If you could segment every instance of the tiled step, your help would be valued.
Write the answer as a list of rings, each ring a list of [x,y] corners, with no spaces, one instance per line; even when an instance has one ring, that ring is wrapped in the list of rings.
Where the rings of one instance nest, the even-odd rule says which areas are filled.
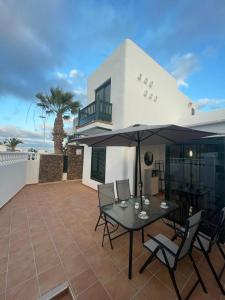
[[[49,291],[44,295],[38,300],[75,300],[75,298],[71,289],[68,282],[67,281],[60,285],[59,285],[53,289]]]

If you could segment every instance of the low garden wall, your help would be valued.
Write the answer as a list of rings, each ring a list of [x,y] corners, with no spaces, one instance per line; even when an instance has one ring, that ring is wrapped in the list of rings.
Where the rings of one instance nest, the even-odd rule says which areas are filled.
[[[63,166],[63,155],[59,154],[42,154],[40,157],[40,161],[39,178],[39,182],[42,183],[50,182],[61,181],[62,180]]]
[[[27,184],[33,184],[38,183],[39,163],[39,155],[32,153],[10,152],[0,152],[0,209],[4,205],[18,192]]]
[[[70,145],[68,145],[67,152],[68,158],[68,162],[67,179],[70,180],[78,179],[82,179],[83,167],[83,157],[84,151],[82,146]]]

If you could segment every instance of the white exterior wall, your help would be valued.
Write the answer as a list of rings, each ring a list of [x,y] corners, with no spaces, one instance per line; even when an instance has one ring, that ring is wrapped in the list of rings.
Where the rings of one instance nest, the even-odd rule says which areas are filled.
[[[40,160],[40,156],[41,155],[37,154],[37,159],[33,160],[29,160],[27,161],[26,174],[26,184],[34,184],[39,182],[39,172]]]
[[[190,115],[190,108],[188,107],[189,99],[178,90],[176,80],[170,75],[159,65],[155,62],[142,50],[130,40],[126,40],[91,76],[88,80],[87,96],[90,102],[94,101],[95,95],[95,90],[111,77],[112,126],[112,130],[129,126],[135,124],[161,124],[176,123],[181,115]],[[135,148],[115,147],[107,147],[106,158],[106,172],[105,183],[112,182],[118,179],[122,179],[129,178],[132,185],[134,176]],[[91,148],[85,147],[84,155],[83,176],[83,183],[95,189],[99,183],[90,179],[91,169]],[[152,93],[153,97],[158,96],[157,102],[150,100],[143,95],[146,89],[146,85],[137,79],[140,73],[143,74],[143,78],[154,82],[152,88],[148,88],[148,93]]]
[[[221,122],[221,123],[208,124],[194,125],[188,126],[191,127],[193,129],[205,131],[212,132],[216,133],[214,134],[219,134],[224,135],[225,133],[225,122]]]
[[[124,97],[124,93],[125,59],[124,61],[125,53],[126,48],[124,43],[106,60],[107,61],[103,64],[89,77],[87,87],[87,96],[89,103],[95,100],[95,90],[100,86],[106,81],[111,78],[111,93],[112,113],[112,117],[113,129],[119,128],[123,127],[124,121],[123,123],[123,118],[124,103],[123,101]]]
[[[187,104],[191,101],[187,97],[178,90],[176,80],[132,41],[126,39],[125,46],[126,44],[125,80],[124,84],[125,86],[124,105],[126,109],[124,111],[124,127],[136,124],[152,124],[156,125],[165,124],[176,124],[181,115],[191,115],[191,111]],[[141,73],[143,79],[137,80]],[[152,87],[148,87],[151,81],[153,81]],[[154,100],[156,96],[157,98],[156,103]],[[149,98],[152,93],[152,97],[150,100]]]
[[[33,160],[27,160],[27,154],[22,154],[24,156],[18,159],[16,156],[21,154],[18,154],[12,153],[12,159],[10,153],[6,154],[10,157],[1,157],[4,155],[0,153],[0,209],[4,205],[18,192],[27,184],[31,184],[38,183],[39,169],[39,159]]]
[[[27,162],[25,161],[20,161],[15,163],[7,165],[0,166],[0,207],[1,207],[8,202],[7,201],[13,197],[17,192],[25,186],[26,182],[26,174]]]
[[[111,78],[111,92],[112,114],[112,124],[111,128],[116,129],[120,128],[124,126],[123,113],[125,107],[123,101],[124,97],[124,93],[125,59],[124,61],[126,45],[122,44],[106,61],[103,65],[92,74],[88,80],[87,96],[89,103],[95,100],[95,90],[100,86],[106,81]],[[106,154],[106,173],[105,182],[112,182],[116,178],[124,178],[124,176],[128,177],[126,164],[124,162],[126,158],[127,150],[123,147],[107,147]],[[91,148],[85,147],[84,153],[83,176],[83,183],[95,189],[99,183],[91,179],[90,180],[91,168]],[[87,124],[84,129],[88,128]],[[108,128],[107,126],[104,127]]]
[[[196,114],[192,116],[186,117],[188,116],[181,116],[179,123],[180,124],[194,129],[206,131],[213,132],[224,135],[225,133],[225,109],[220,109],[216,110],[203,112],[196,111]]]

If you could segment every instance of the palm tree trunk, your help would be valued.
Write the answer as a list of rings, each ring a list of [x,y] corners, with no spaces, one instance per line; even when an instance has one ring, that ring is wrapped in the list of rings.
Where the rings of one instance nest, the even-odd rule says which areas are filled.
[[[53,132],[54,150],[55,154],[62,154],[63,152],[63,148],[62,144],[64,136],[63,123],[63,121],[62,114],[58,113],[55,119],[53,131]]]

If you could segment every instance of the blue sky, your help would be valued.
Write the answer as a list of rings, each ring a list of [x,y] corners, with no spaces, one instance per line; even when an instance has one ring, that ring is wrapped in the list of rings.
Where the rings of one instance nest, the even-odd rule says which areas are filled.
[[[142,0],[136,1],[70,0],[0,0],[0,64],[1,68],[0,79],[0,138],[16,136],[22,138],[28,144],[38,147],[42,139],[43,133],[43,125],[39,117],[40,113],[35,106],[35,94],[40,91],[47,92],[50,86],[60,86],[75,93],[78,100],[85,104],[86,98],[86,82],[88,75],[94,71],[112,52],[125,38],[130,38],[145,50],[154,59],[175,76],[181,90],[194,101],[200,110],[210,110],[220,108],[225,108],[225,0],[207,0],[203,2],[199,0]],[[49,118],[46,125],[48,138],[50,142],[53,122],[53,118]],[[67,131],[72,125],[68,121],[65,125]]]

